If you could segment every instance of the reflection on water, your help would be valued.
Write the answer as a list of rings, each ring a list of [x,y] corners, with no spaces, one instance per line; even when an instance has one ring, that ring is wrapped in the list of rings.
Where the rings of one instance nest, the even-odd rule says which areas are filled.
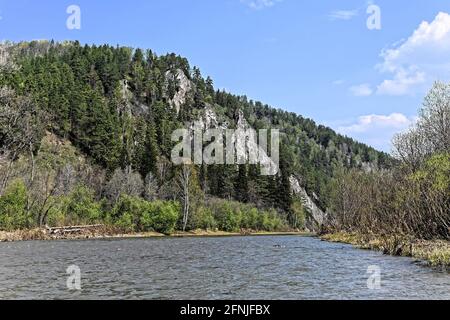
[[[327,243],[314,238],[293,236],[279,237],[264,237],[131,239],[0,243],[0,299],[7,299],[379,299],[450,299],[450,274],[422,266],[410,258],[389,257],[376,252],[355,249],[349,245]],[[66,269],[71,265],[80,266],[82,291],[71,291],[67,289],[67,278]],[[369,266],[378,266],[381,271],[381,289],[369,290],[367,284]]]

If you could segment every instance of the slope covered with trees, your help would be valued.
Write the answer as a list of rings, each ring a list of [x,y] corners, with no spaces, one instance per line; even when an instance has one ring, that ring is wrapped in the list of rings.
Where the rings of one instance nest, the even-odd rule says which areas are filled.
[[[303,206],[304,200],[293,194],[291,180],[293,176],[324,212],[332,206],[333,182],[340,172],[353,168],[367,171],[390,167],[392,160],[384,154],[293,113],[275,109],[256,101],[215,89],[211,77],[204,78],[197,67],[191,68],[187,60],[174,54],[158,56],[152,51],[122,47],[81,45],[77,42],[58,43],[40,41],[2,45],[0,51],[0,230],[72,223],[105,222],[127,230],[158,230],[170,233],[173,229],[216,228],[229,231],[242,229],[269,230],[288,228],[303,228],[308,213]],[[173,166],[169,158],[174,144],[171,140],[172,132],[209,114],[218,125],[235,128],[244,117],[248,125],[256,129],[280,129],[282,134],[280,173],[273,177],[260,175],[260,167],[252,165]]]

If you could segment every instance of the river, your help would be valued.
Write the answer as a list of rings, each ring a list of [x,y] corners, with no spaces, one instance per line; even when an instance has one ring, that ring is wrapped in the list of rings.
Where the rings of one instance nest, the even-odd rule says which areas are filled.
[[[314,299],[450,299],[450,273],[432,269],[409,258],[385,256],[377,252],[356,249],[349,245],[324,242],[316,238],[295,236],[263,236],[259,237],[185,238],[114,239],[110,240],[55,241],[0,243],[0,299]],[[68,278],[72,289],[77,275],[79,267],[81,290],[70,290],[67,286]],[[69,270],[76,273],[67,274],[68,266],[76,266]]]

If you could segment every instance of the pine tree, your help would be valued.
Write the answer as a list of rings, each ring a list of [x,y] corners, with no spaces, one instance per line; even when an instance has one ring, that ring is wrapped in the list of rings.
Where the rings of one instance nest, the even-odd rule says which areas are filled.
[[[283,143],[280,148],[280,173],[278,177],[278,188],[277,192],[278,198],[277,204],[280,209],[284,211],[290,222],[292,218],[292,208],[293,200],[291,186],[290,182],[291,170],[292,156],[289,149]]]
[[[135,52],[132,60],[130,73],[131,79],[130,84],[135,93],[138,100],[140,100],[143,95],[144,91],[145,74],[144,57],[141,49],[137,49]]]
[[[269,207],[278,208],[278,196],[277,198],[278,192],[278,185],[277,176],[269,176],[265,179],[267,179],[267,198],[266,196],[265,202],[268,208]]]
[[[263,205],[270,202],[268,202],[269,191],[268,190],[268,181],[266,176],[261,175],[261,170],[260,165],[249,165],[248,174],[248,194],[249,202],[254,203],[259,205]]]
[[[202,164],[199,169],[199,181],[200,187],[203,192],[207,192],[207,178],[208,180],[207,171],[207,166],[203,164]]]
[[[85,116],[82,120],[81,127],[83,133],[81,141],[86,150],[97,162],[110,170],[114,170],[117,166],[119,162],[118,126],[108,108],[96,92],[90,91],[88,98],[88,104]]]
[[[234,183],[235,195],[235,199],[241,202],[248,202],[249,198],[248,180],[247,177],[247,170],[245,165],[239,165],[238,175],[236,176],[235,185]]]
[[[156,175],[157,168],[157,164],[159,153],[157,145],[156,133],[155,126],[153,119],[149,119],[147,123],[143,157],[142,158],[140,172],[143,177],[145,177],[150,173]]]

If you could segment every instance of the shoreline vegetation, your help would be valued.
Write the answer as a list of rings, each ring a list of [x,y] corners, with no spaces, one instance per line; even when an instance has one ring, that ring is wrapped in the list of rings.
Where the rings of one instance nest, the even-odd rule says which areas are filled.
[[[216,230],[204,230],[200,229],[189,231],[175,231],[169,234],[154,232],[124,232],[112,227],[102,226],[91,229],[87,228],[73,233],[69,232],[52,233],[49,229],[43,228],[39,228],[27,230],[19,230],[8,232],[0,231],[0,242],[35,241],[66,240],[100,239],[153,238],[180,238],[203,237],[224,237],[247,236],[313,236],[316,234],[302,231],[268,231],[242,230],[238,232],[231,232]]]
[[[392,142],[393,148],[393,155],[399,163],[389,170],[343,170],[335,175],[333,190],[332,204],[322,233],[330,234],[322,238],[330,241],[350,243],[359,247],[378,250],[391,255],[406,256],[428,261],[431,266],[442,266],[449,269],[450,263],[450,105],[450,83],[436,82],[424,99],[423,106],[419,109],[417,122],[407,131],[395,136]]]
[[[339,243],[351,244],[357,248],[369,250],[380,251],[387,255],[408,257],[420,260],[425,262],[432,267],[442,268],[450,272],[450,241],[442,240],[423,240],[402,238],[391,236],[385,237],[373,235],[364,235],[356,233],[337,232],[321,235],[320,238],[324,241]]]

